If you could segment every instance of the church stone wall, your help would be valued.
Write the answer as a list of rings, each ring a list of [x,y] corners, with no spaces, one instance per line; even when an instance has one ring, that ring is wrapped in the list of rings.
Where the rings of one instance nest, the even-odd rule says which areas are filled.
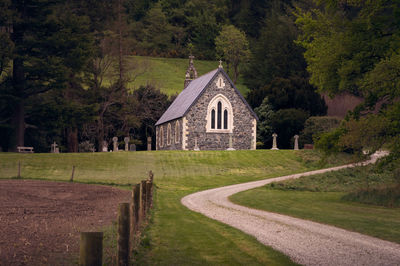
[[[182,119],[176,119],[163,124],[156,127],[156,149],[159,150],[181,150],[182,148]],[[170,134],[171,139],[170,143],[167,142],[168,126],[169,124],[171,127],[171,136]],[[162,137],[160,133],[162,127]],[[176,139],[176,134],[178,134],[178,139]],[[163,144],[161,147],[162,139],[163,137]],[[178,121],[178,127],[175,126]]]
[[[196,137],[199,150],[226,150],[229,146],[229,133],[206,133],[208,103],[217,95],[222,94],[228,98],[232,106],[233,112],[233,122],[232,145],[234,149],[251,149],[252,147],[255,132],[253,132],[253,128],[254,118],[247,107],[231,85],[224,75],[220,74],[223,77],[225,85],[223,88],[218,88],[215,82],[219,76],[216,77],[205,90],[204,92],[195,104],[185,116],[187,120],[188,133],[186,149],[192,151],[195,147],[195,141]]]

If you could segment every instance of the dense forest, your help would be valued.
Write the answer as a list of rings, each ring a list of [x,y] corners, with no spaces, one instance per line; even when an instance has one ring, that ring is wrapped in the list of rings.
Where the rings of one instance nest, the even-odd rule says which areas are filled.
[[[383,107],[393,117],[399,113],[395,99],[399,97],[399,1],[293,0],[114,0],[30,0],[24,1],[0,0],[0,146],[4,152],[14,150],[16,146],[34,146],[36,151],[47,152],[53,140],[59,143],[63,151],[74,152],[87,150],[90,142],[99,151],[104,140],[110,143],[112,138],[130,136],[131,141],[143,149],[147,136],[154,138],[154,124],[172,100],[158,88],[145,84],[135,91],[126,85],[144,72],[146,67],[126,58],[131,55],[186,58],[191,53],[198,59],[223,60],[226,69],[234,81],[240,78],[249,89],[247,100],[260,117],[258,135],[260,146],[268,147],[273,130],[279,134],[282,148],[289,148],[292,136],[300,133],[309,117],[326,115],[326,105],[317,91],[334,95],[344,91],[367,98],[367,102],[348,117],[349,124],[356,123],[380,100],[385,99]],[[388,124],[383,126],[392,127],[391,136],[398,136],[398,125]],[[350,146],[343,140],[343,150]],[[340,128],[343,134],[352,130]]]

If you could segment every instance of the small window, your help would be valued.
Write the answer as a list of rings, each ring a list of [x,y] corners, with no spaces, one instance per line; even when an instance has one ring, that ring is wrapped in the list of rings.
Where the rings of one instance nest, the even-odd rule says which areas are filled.
[[[164,127],[160,126],[159,135],[159,146],[162,147],[164,146],[164,141],[163,132],[163,128]]]
[[[167,130],[167,145],[171,145],[171,125],[172,124],[168,123]]]
[[[228,112],[225,108],[224,113],[224,129],[228,129]]]
[[[211,128],[214,129],[215,129],[215,110],[214,108],[211,112]]]
[[[179,125],[179,121],[176,121],[175,128],[175,142],[177,145],[180,141],[180,132],[179,127],[180,129]]]
[[[221,129],[222,115],[222,103],[220,102],[218,102],[217,107],[217,129]]]

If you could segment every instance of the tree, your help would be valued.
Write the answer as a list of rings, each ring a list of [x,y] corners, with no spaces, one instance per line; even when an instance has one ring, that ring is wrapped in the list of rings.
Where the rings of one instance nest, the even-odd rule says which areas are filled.
[[[400,34],[400,4],[396,1],[358,1],[330,1],[320,2],[319,8],[308,11],[298,11],[296,23],[301,28],[302,32],[297,41],[306,49],[304,56],[308,64],[308,70],[311,75],[310,82],[320,90],[334,95],[343,92],[348,92],[356,95],[360,95],[370,99],[370,105],[386,97],[392,99],[400,95],[399,82],[398,83],[400,64],[399,58],[400,44],[399,40]]]
[[[315,90],[317,90],[309,84],[307,79],[294,76],[286,79],[277,77],[269,84],[259,89],[251,90],[246,97],[250,105],[255,107],[261,105],[261,99],[267,97],[275,110],[293,108],[302,109],[307,111],[312,115],[322,115],[326,114],[326,110],[327,108],[323,99]]]
[[[269,102],[268,97],[265,97],[261,105],[258,107],[254,109],[259,119],[259,121],[257,124],[257,141],[259,141],[263,142],[263,146],[267,148],[267,144],[270,144],[272,138],[272,134],[274,133],[272,125],[272,122],[275,114],[271,105]]]
[[[276,77],[287,79],[294,76],[301,78],[307,78],[306,63],[303,57],[304,48],[294,43],[298,35],[298,31],[294,22],[293,16],[289,15],[277,8],[272,8],[267,17],[263,22],[263,26],[260,31],[260,37],[255,41],[252,47],[251,59],[247,69],[244,73],[244,83],[252,90],[256,90],[270,84]],[[263,96],[258,105],[262,102]]]
[[[217,53],[226,60],[228,72],[230,65],[233,69],[233,81],[235,84],[240,73],[239,66],[247,62],[250,53],[249,50],[249,44],[244,33],[233,26],[229,25],[230,26],[224,26],[221,31],[219,36],[215,39]]]
[[[334,95],[345,92],[364,97],[366,102],[356,109],[341,128],[322,136],[319,142],[320,146],[327,150],[333,150],[346,149],[352,151],[360,151],[364,148],[370,148],[377,149],[385,143],[392,149],[393,154],[400,154],[398,146],[393,144],[399,139],[399,128],[398,117],[393,120],[393,114],[399,114],[400,80],[400,3],[396,1],[315,1],[319,7],[306,11],[299,9],[296,22],[302,31],[298,41],[306,50],[304,55],[311,75],[310,82],[321,91]],[[377,106],[380,112],[374,115],[369,111]]]

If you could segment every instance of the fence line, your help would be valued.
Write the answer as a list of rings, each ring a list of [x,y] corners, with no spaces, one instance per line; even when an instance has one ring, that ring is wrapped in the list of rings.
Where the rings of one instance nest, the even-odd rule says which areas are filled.
[[[140,242],[141,233],[145,228],[148,217],[153,204],[153,182],[154,174],[150,170],[148,179],[142,181],[132,187],[132,191],[130,203],[120,203],[118,209],[118,234],[117,239],[118,243],[117,247],[118,261],[118,265],[129,265],[131,260],[130,255]],[[92,232],[96,237],[96,241],[88,241],[88,233],[82,232],[80,246],[81,246],[80,259],[80,265],[91,265],[88,261],[96,260],[96,265],[102,265],[102,248],[103,232]]]

